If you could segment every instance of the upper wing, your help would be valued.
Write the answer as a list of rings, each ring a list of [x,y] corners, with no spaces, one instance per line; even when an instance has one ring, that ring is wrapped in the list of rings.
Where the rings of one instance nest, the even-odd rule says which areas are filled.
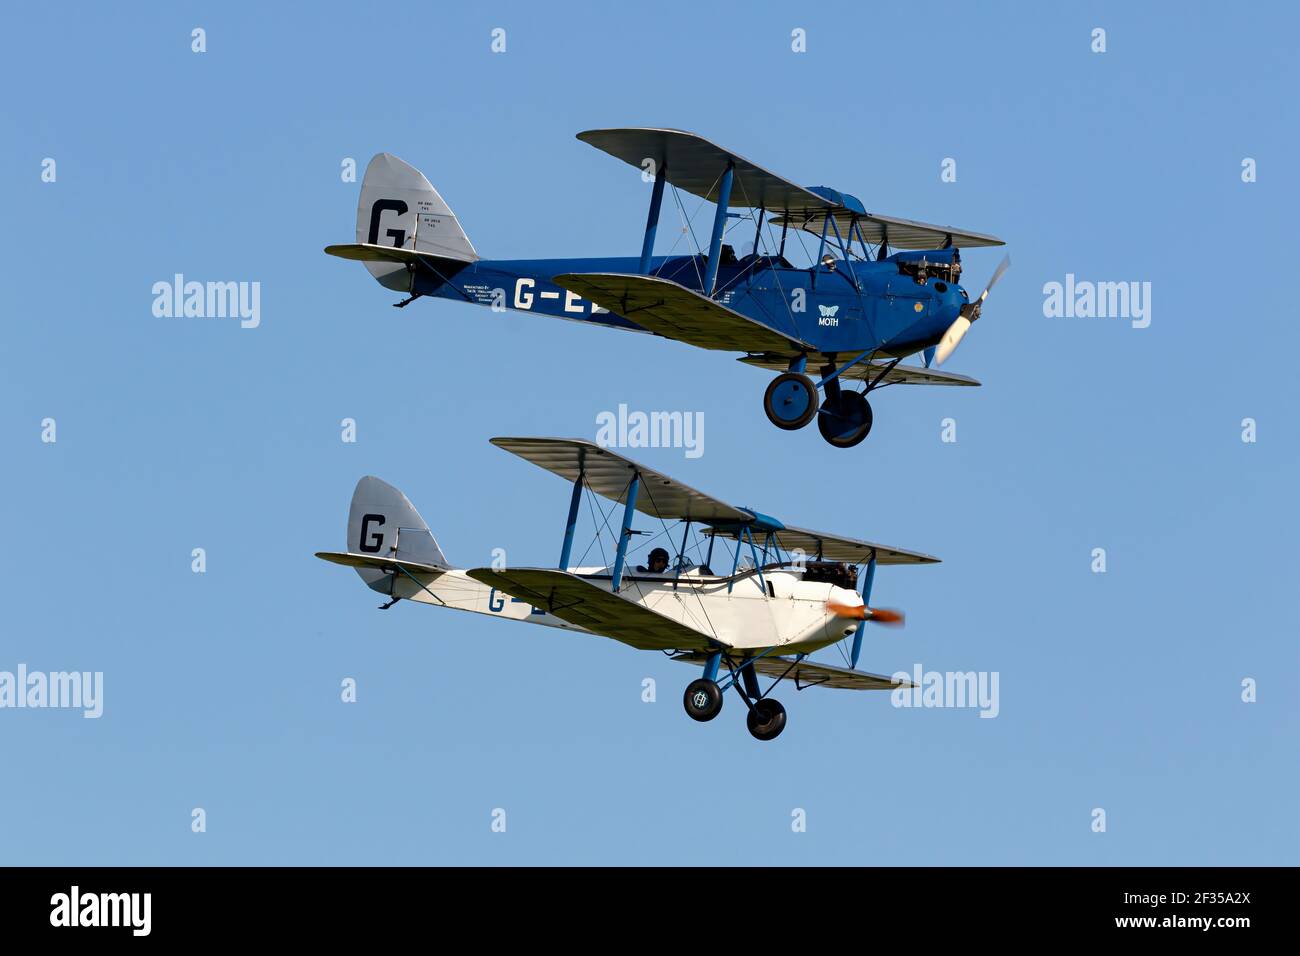
[[[853,204],[835,211],[832,215],[840,234],[847,243],[851,241],[850,230],[855,224],[863,239],[868,243],[877,244],[885,240],[893,249],[926,250],[954,246],[965,248],[1005,245],[1004,241],[993,236],[943,225],[932,224],[867,212],[860,208],[860,203],[853,197],[844,197]],[[775,217],[771,225],[790,225],[818,235],[822,233],[826,213],[819,211]]]
[[[587,440],[550,438],[496,437],[490,442],[572,482],[580,476],[591,491],[617,502],[624,502],[632,475],[639,472],[642,489],[637,497],[636,510],[657,518],[690,520],[714,527],[710,533],[733,538],[744,528],[774,531],[780,545],[788,551],[795,548],[830,560],[865,561],[875,552],[878,564],[936,563],[940,560],[927,554],[892,547],[868,541],[787,526],[749,510],[727,504]]]
[[[500,571],[489,568],[477,568],[465,572],[472,578],[531,604],[575,625],[640,649],[651,650],[703,650],[710,647],[711,642],[707,635],[648,608],[613,593],[569,572],[550,569],[512,569]]]
[[[843,689],[866,690],[890,690],[915,686],[909,679],[896,680],[887,676],[812,661],[773,656],[756,657],[750,665],[760,674],[772,677],[785,677],[795,681],[799,690],[812,686],[824,686]],[[707,655],[700,653],[681,653],[673,656],[673,660],[700,665],[706,661]]]
[[[968,376],[936,369],[903,365],[895,366],[885,374],[881,384],[920,384],[954,386],[979,386],[981,382]],[[842,372],[840,378],[855,380],[874,380],[889,363],[879,361],[859,362]],[[788,357],[770,354],[764,355],[742,356],[737,360],[757,367],[784,372],[788,369],[790,361]]]
[[[637,497],[636,510],[653,517],[710,523],[719,521],[740,522],[752,520],[754,514],[730,505],[588,440],[577,439],[511,437],[494,437],[491,443],[570,481],[575,481],[581,476],[587,487],[597,494],[617,502],[624,502],[631,478],[635,473],[641,476],[641,489]]]
[[[747,317],[673,281],[651,276],[611,273],[557,274],[552,281],[645,328],[650,332],[705,349],[747,352],[770,352],[794,354],[812,350],[812,346]]]
[[[779,545],[788,552],[798,549],[812,559],[864,563],[874,555],[878,565],[921,564],[940,563],[940,559],[928,554],[893,547],[877,543],[790,526],[783,526],[773,531]],[[738,529],[714,527],[708,534],[732,538],[737,537]]]
[[[788,551],[794,548],[799,548],[809,555],[820,555],[823,559],[860,563],[866,561],[874,554],[878,565],[917,564],[939,563],[941,559],[924,553],[896,548],[876,543],[794,527],[787,526],[776,533],[781,546]]]
[[[729,162],[733,168],[733,183],[728,206],[740,208],[757,208],[804,213],[832,208],[837,204],[804,187],[799,186],[693,133],[666,128],[620,128],[583,131],[576,137],[642,170],[647,159],[653,161],[656,173],[661,168],[668,183],[711,202],[717,203],[721,176]]]
[[[932,249],[947,245],[966,247],[1002,245],[1003,241],[993,236],[869,212],[856,197],[827,187],[802,187],[694,133],[665,128],[618,128],[582,131],[576,137],[642,170],[650,159],[656,172],[663,169],[666,182],[711,202],[719,201],[721,175],[730,163],[734,172],[728,207],[765,209],[774,215],[773,225],[788,224],[820,234],[827,211],[831,211],[844,242],[851,242],[850,227],[855,223],[864,240],[873,244],[885,241],[896,249]]]

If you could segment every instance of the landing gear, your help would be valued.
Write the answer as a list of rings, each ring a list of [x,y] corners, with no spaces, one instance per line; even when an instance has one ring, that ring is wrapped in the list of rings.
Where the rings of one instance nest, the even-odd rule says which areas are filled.
[[[787,718],[785,708],[777,701],[764,695],[760,688],[753,661],[749,658],[739,665],[729,657],[725,658],[731,675],[721,683],[717,680],[717,664],[724,655],[719,652],[712,656],[706,668],[704,677],[694,680],[686,687],[683,700],[685,710],[692,719],[702,722],[712,720],[721,710],[725,690],[733,686],[747,707],[746,722],[749,731],[756,739],[764,741],[775,739],[784,730]],[[779,676],[772,686],[781,681]]]
[[[817,415],[817,389],[811,378],[798,372],[789,371],[778,375],[769,385],[765,393],[763,402],[765,412],[770,421],[779,428],[786,430],[796,430],[805,426]]]
[[[837,395],[828,394],[818,416],[818,429],[825,440],[834,447],[849,448],[861,443],[870,432],[873,422],[873,414],[870,404],[862,393],[850,391],[839,391]]]
[[[717,682],[706,678],[701,678],[693,681],[687,686],[684,695],[684,706],[687,714],[694,720],[703,722],[711,720],[719,713],[722,707],[722,692]]]
[[[764,698],[754,702],[746,717],[747,729],[756,739],[764,741],[771,740],[779,736],[786,724],[786,711],[779,702],[771,698]]]
[[[873,413],[865,395],[879,386],[901,360],[897,358],[877,366],[859,366],[864,361],[870,363],[873,353],[865,352],[838,368],[833,355],[820,368],[821,380],[816,382],[804,372],[808,356],[803,356],[769,384],[764,396],[764,408],[769,420],[779,428],[790,430],[801,428],[816,416],[819,430],[825,440],[834,447],[849,448],[860,444],[870,433],[873,423]],[[864,379],[865,389],[861,392],[851,392],[842,388],[844,372],[856,368],[852,376]],[[818,409],[818,394],[823,391],[825,396]]]

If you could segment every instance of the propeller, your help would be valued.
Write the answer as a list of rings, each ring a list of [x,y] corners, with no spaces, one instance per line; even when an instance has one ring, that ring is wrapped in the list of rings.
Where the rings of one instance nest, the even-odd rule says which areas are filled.
[[[974,301],[963,306],[958,317],[947,330],[937,348],[935,356],[935,365],[942,365],[960,343],[973,323],[979,319],[983,303],[993,287],[1010,265],[1009,256],[1005,256],[994,272],[981,295]]]
[[[826,610],[838,617],[854,620],[865,621],[894,626],[901,626],[904,622],[904,614],[900,611],[882,608],[871,608],[864,605],[846,605],[831,601],[826,603]]]

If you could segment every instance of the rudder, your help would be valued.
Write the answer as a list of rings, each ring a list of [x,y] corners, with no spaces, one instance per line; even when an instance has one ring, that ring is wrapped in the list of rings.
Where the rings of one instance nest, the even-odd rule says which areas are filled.
[[[379,153],[372,158],[364,175],[357,213],[356,242],[413,250],[463,262],[475,262],[479,257],[449,206],[421,172],[399,158],[388,153]],[[410,275],[406,266],[398,263],[368,261],[364,264],[380,284],[396,291],[410,291]]]
[[[374,476],[366,476],[359,480],[352,497],[347,528],[347,551],[354,554],[369,554],[447,568],[451,567],[427,525],[410,501],[399,489]],[[386,581],[389,573],[379,570],[358,568],[358,573],[367,584],[373,587],[376,583]]]

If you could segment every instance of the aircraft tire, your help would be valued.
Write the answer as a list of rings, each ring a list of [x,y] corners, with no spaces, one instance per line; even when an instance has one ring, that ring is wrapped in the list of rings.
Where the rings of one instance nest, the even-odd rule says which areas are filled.
[[[776,699],[764,698],[755,703],[748,713],[746,720],[749,731],[756,739],[765,741],[771,740],[780,735],[786,724],[786,710]]]
[[[818,428],[824,439],[835,448],[850,448],[860,443],[868,436],[873,424],[873,414],[870,404],[862,393],[850,391],[842,391],[836,404],[832,404],[829,398],[821,404],[825,413],[818,415]]]
[[[817,390],[813,380],[806,375],[795,372],[786,372],[775,377],[766,389],[763,400],[764,410],[771,423],[784,430],[797,430],[807,425],[817,414]]]
[[[702,722],[712,720],[721,711],[723,701],[721,689],[715,681],[699,677],[686,686],[683,701],[686,712],[692,719]]]

